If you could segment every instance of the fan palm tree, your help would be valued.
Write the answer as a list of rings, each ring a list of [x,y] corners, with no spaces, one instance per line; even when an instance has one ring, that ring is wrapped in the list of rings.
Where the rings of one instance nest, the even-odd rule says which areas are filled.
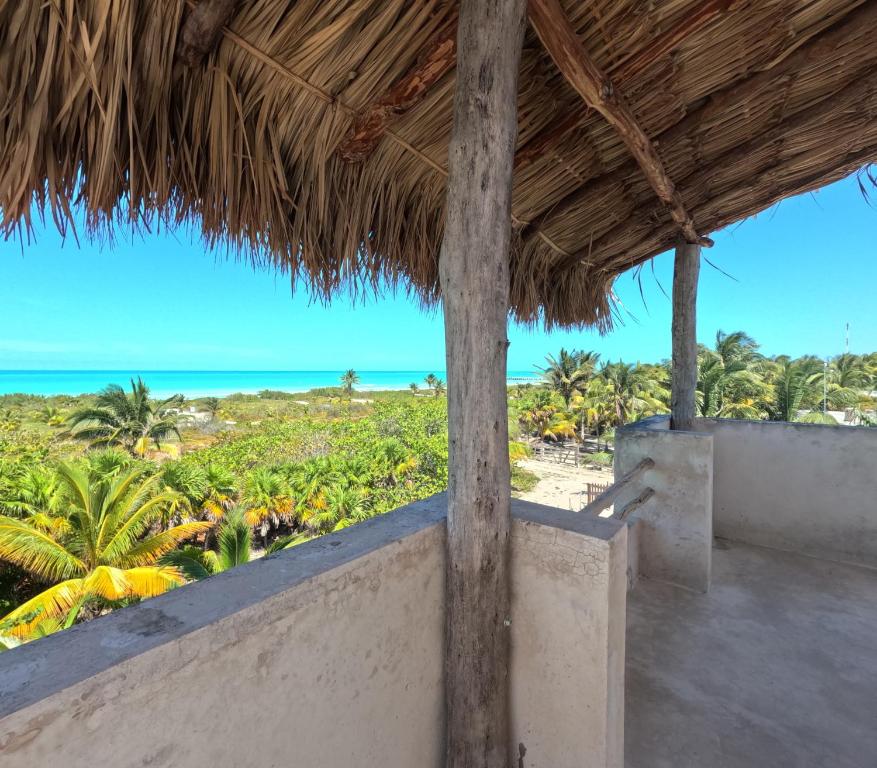
[[[111,384],[99,393],[94,406],[78,410],[68,417],[72,436],[79,439],[88,440],[97,445],[121,445],[134,455],[144,455],[150,440],[160,449],[161,441],[174,434],[180,439],[179,426],[180,417],[174,410],[182,405],[183,399],[180,394],[160,401],[150,399],[148,388],[139,377],[136,381],[132,378],[130,395],[120,385]]]
[[[345,394],[349,397],[351,396],[354,390],[354,385],[360,382],[358,374],[352,369],[348,369],[340,378]]]
[[[160,565],[174,567],[190,581],[200,580],[250,561],[252,545],[252,528],[238,510],[233,510],[220,525],[217,532],[217,550],[204,550],[195,546],[187,546],[164,554],[158,561]]]
[[[557,358],[550,355],[546,356],[547,365],[543,368],[538,368],[542,373],[543,378],[549,386],[563,398],[566,408],[569,409],[571,400],[575,392],[583,388],[593,373],[599,358],[599,354],[592,352],[585,352],[574,350],[570,353],[562,347]]]
[[[336,531],[347,527],[368,517],[369,504],[365,494],[360,488],[339,484],[329,489],[326,495],[326,504],[324,509],[316,513],[310,520],[311,527],[324,531]]]
[[[12,634],[25,638],[42,621],[76,613],[88,599],[97,598],[113,601],[158,595],[183,582],[183,576],[175,569],[156,565],[157,559],[183,541],[208,529],[212,524],[201,522],[187,523],[156,534],[152,529],[170,498],[167,493],[156,492],[157,476],[143,479],[140,470],[127,470],[108,480],[94,480],[83,466],[60,464],[57,471],[64,485],[68,505],[65,514],[69,527],[60,533],[47,532],[25,520],[0,516],[0,558],[21,567],[38,579],[53,585],[7,614],[3,621],[13,626]]]
[[[205,467],[206,493],[201,502],[202,510],[208,518],[214,521],[221,521],[233,507],[234,498],[237,492],[235,476],[231,471],[220,465],[210,464]]]
[[[35,527],[45,530],[53,530],[65,522],[61,515],[64,504],[64,487],[57,472],[53,469],[38,465],[27,468],[12,479],[0,499],[0,511],[29,520]]]

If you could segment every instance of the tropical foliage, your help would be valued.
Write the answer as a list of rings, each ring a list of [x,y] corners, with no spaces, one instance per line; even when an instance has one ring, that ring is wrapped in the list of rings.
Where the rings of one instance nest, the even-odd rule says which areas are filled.
[[[29,511],[23,516],[0,515],[0,558],[19,567],[42,585],[48,585],[3,618],[13,636],[25,637],[37,630],[45,631],[45,624],[70,620],[90,601],[116,603],[132,598],[151,597],[184,582],[178,570],[155,565],[158,558],[185,540],[205,531],[211,524],[202,522],[190,522],[163,530],[155,526],[170,495],[160,490],[157,475],[144,478],[140,469],[126,469],[109,478],[96,477],[85,463],[60,463],[56,469],[62,496],[53,513],[46,509],[38,516]]]
[[[131,391],[127,394],[122,387],[114,384],[108,385],[97,397],[95,405],[75,411],[69,418],[71,433],[76,438],[90,441],[92,445],[121,445],[133,454],[143,455],[151,441],[159,449],[162,441],[173,435],[179,438],[180,417],[178,413],[183,401],[179,394],[159,401],[151,399],[148,387],[139,379],[131,381]]]
[[[210,417],[189,421],[180,416],[181,397],[155,401],[143,381],[132,381],[130,391],[111,386],[96,395],[72,398],[13,395],[0,397],[0,650],[36,638],[123,605],[348,526],[445,489],[447,482],[447,421],[443,382],[433,374],[404,392],[371,393],[367,402],[338,396],[353,391],[357,374],[347,371],[342,386],[298,395],[272,391],[192,401],[193,407]],[[597,353],[563,350],[546,358],[541,383],[509,387],[510,435],[517,439],[510,444],[513,489],[528,489],[537,479],[516,463],[529,456],[531,440],[587,442],[593,463],[612,464],[610,448],[615,428],[632,420],[669,411],[670,365],[601,361]],[[877,355],[841,355],[831,360],[762,356],[755,341],[743,332],[719,333],[712,345],[700,347],[697,404],[701,416],[833,422],[838,412],[853,423],[876,425]]]

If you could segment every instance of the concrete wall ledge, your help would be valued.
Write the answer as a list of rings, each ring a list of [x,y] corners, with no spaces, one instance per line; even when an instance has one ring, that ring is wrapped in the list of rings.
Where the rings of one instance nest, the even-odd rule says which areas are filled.
[[[177,641],[189,634],[293,588],[386,546],[396,543],[438,524],[446,518],[446,506],[443,496],[435,496],[357,525],[350,533],[340,531],[258,560],[110,614],[0,654],[0,718],[159,646]]]
[[[714,533],[720,537],[777,549],[800,552],[811,556],[873,567],[877,566],[877,428],[718,419],[699,419],[696,428],[714,440]]]
[[[630,536],[631,584],[639,577],[663,581],[697,591],[709,591],[711,576],[713,525],[713,439],[711,435],[695,431],[669,430],[669,416],[655,416],[618,429],[616,433],[615,456],[615,473],[617,478],[629,472],[645,458],[651,458],[656,464],[616,500],[616,508],[620,508],[637,496],[645,486],[652,488],[655,494],[632,514]]]
[[[199,768],[204,765],[285,764],[374,767],[443,765],[444,556],[446,500],[442,494],[76,627],[0,655],[0,752],[4,768],[32,768],[61,761],[69,768],[90,768],[99,765]],[[521,765],[560,768],[623,768],[623,694],[627,527],[622,523],[514,501],[512,535],[512,655],[513,749],[526,745]],[[344,712],[344,728],[338,728],[338,712]]]

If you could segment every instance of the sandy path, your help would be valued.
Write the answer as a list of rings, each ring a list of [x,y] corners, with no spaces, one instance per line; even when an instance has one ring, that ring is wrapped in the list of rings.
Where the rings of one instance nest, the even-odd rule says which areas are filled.
[[[539,481],[533,490],[519,495],[525,500],[566,509],[578,510],[584,503],[582,494],[588,482],[605,484],[614,481],[611,469],[600,471],[590,470],[568,465],[532,459],[526,459],[517,463],[539,477]]]

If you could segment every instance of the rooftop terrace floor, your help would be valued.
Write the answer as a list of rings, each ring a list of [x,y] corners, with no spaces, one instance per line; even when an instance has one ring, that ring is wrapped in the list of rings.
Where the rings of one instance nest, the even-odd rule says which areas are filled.
[[[713,553],[713,585],[710,594],[694,593],[658,582],[641,581],[628,599],[625,738],[626,768],[764,768],[874,768],[877,764],[877,571],[742,544],[719,541]]]

